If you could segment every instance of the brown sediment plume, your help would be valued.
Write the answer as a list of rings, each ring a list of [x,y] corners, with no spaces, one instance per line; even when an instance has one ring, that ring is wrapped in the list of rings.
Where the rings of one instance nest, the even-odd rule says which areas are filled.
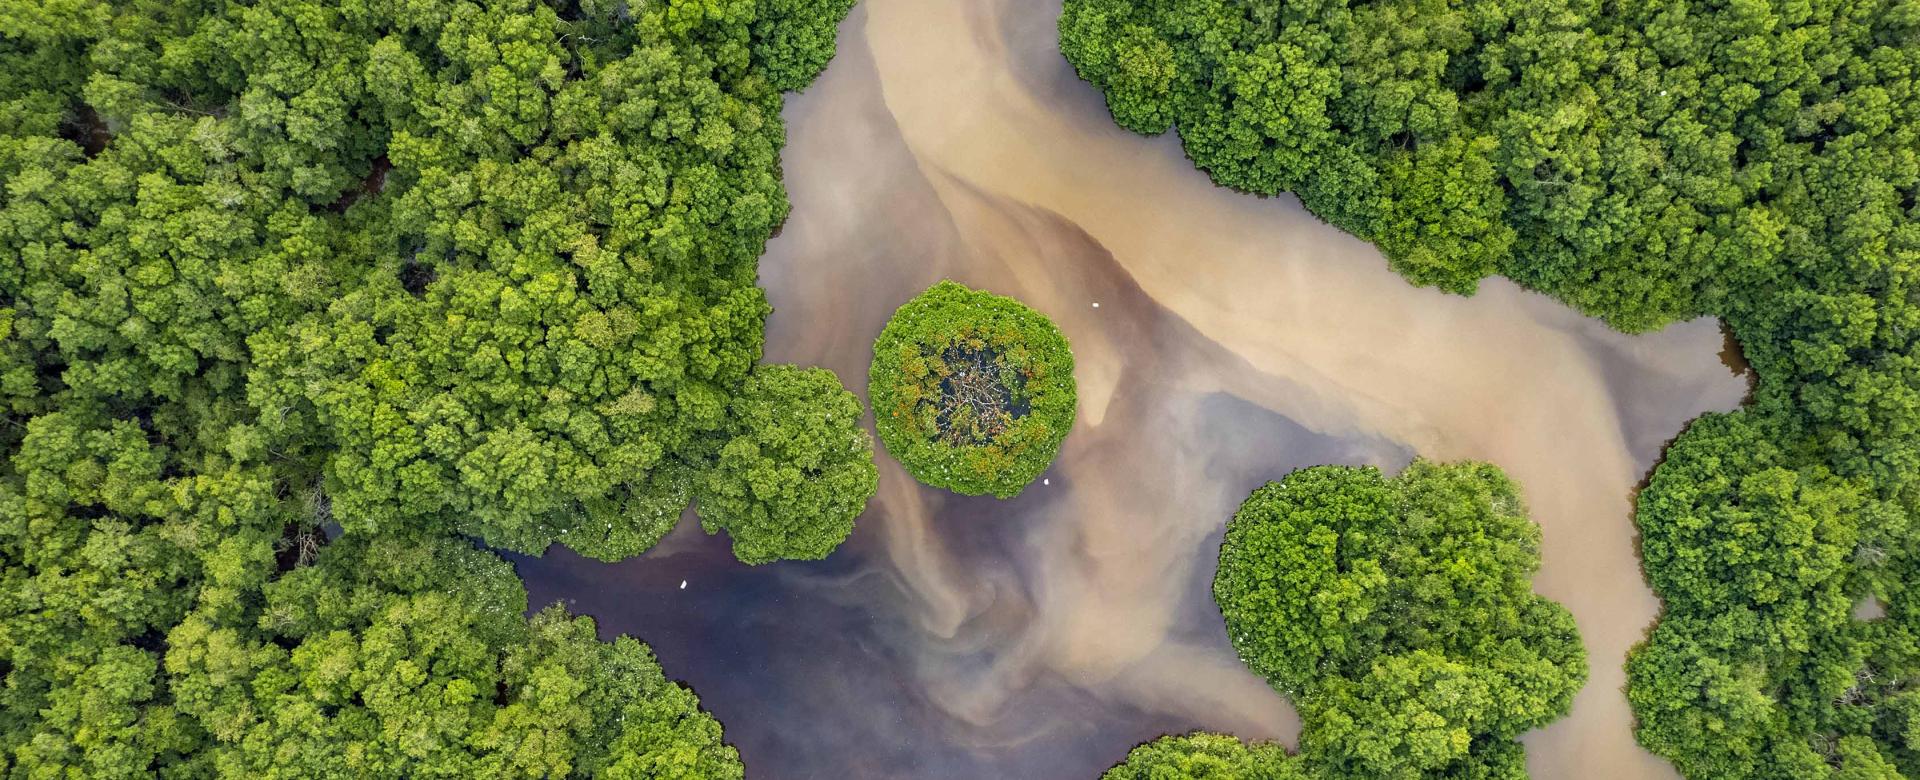
[[[1220,533],[1239,501],[1262,482],[1314,463],[1367,463],[1394,469],[1412,457],[1488,459],[1516,478],[1543,528],[1543,566],[1535,587],[1573,611],[1589,649],[1594,674],[1569,717],[1525,738],[1535,777],[1670,778],[1671,769],[1633,744],[1621,662],[1659,610],[1639,573],[1629,508],[1620,501],[1668,438],[1701,410],[1731,408],[1745,389],[1714,360],[1721,339],[1712,320],[1630,338],[1496,278],[1471,299],[1411,287],[1389,271],[1375,249],[1312,218],[1291,198],[1260,199],[1213,187],[1169,138],[1143,139],[1120,131],[1056,51],[1056,0],[865,0],[842,27],[838,55],[821,80],[788,103],[784,171],[794,210],[760,266],[771,303],[767,360],[826,366],[863,394],[873,338],[896,307],[941,278],[1021,299],[1059,324],[1074,349],[1081,412],[1055,466],[1016,500],[962,497],[919,486],[882,453],[879,492],[845,547],[825,562],[743,567],[725,558],[725,541],[682,535],[644,558],[608,567],[563,554],[518,561],[536,605],[565,596],[612,632],[635,633],[720,717],[754,777],[1093,777],[1144,738],[1199,728],[1291,742],[1299,728],[1290,706],[1236,659],[1209,592]]]

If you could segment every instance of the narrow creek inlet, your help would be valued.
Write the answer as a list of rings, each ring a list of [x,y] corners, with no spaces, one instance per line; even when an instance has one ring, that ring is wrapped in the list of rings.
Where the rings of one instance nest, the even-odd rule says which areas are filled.
[[[536,607],[557,601],[598,619],[602,635],[631,634],[653,646],[669,675],[693,686],[756,778],[1092,778],[1146,738],[1200,728],[1292,743],[1299,727],[1290,706],[1234,657],[1209,589],[1223,523],[1251,489],[1294,468],[1321,463],[1373,464],[1395,471],[1413,457],[1491,460],[1516,479],[1545,535],[1536,589],[1572,610],[1588,648],[1593,673],[1569,717],[1525,738],[1534,778],[1659,778],[1677,775],[1633,742],[1621,661],[1659,611],[1637,562],[1630,495],[1665,443],[1694,415],[1739,404],[1747,382],[1722,364],[1718,323],[1706,319],[1631,338],[1497,278],[1470,299],[1408,286],[1371,247],[1320,222],[1289,198],[1262,199],[1214,187],[1169,138],[1144,139],[1121,131],[1056,50],[1057,0],[863,0],[840,29],[839,53],[818,83],[788,101],[783,170],[794,210],[760,265],[772,305],[766,360],[829,367],[863,396],[872,340],[894,308],[942,277],[1022,300],[1052,318],[1073,342],[1081,415],[1047,479],[1013,501],[961,497],[917,485],[882,451],[879,490],[848,543],[826,561],[746,567],[690,519],[645,557],[604,565],[557,548],[543,558],[513,557]]]

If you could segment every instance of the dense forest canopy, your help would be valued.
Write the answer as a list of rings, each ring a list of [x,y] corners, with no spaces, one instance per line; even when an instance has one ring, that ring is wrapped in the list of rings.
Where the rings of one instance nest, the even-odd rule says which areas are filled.
[[[1708,313],[1726,320],[1761,379],[1748,408],[1695,422],[1675,443],[1638,502],[1646,570],[1667,611],[1628,665],[1639,740],[1696,779],[1920,776],[1920,615],[1905,590],[1916,578],[1914,511],[1920,506],[1920,292],[1920,203],[1920,5],[1910,0],[1718,0],[1711,2],[1340,0],[1066,0],[1060,45],[1081,76],[1102,89],[1117,122],[1142,134],[1177,129],[1192,160],[1224,185],[1264,194],[1295,192],[1315,214],[1378,245],[1392,266],[1412,281],[1462,293],[1497,272],[1633,332]],[[1883,619],[1853,620],[1851,605],[1870,595],[1887,605]]]
[[[0,734],[0,775],[24,777],[739,777],[742,769],[714,723],[636,641],[597,642],[591,621],[527,608],[525,592],[489,546],[538,553],[556,542],[605,560],[644,552],[693,504],[746,562],[822,557],[844,539],[875,485],[857,403],[828,371],[760,364],[766,298],[755,284],[755,261],[788,209],[778,169],[782,97],[820,72],[851,0],[126,0],[0,0]],[[1727,320],[1762,379],[1748,409],[1691,424],[1637,499],[1647,573],[1667,612],[1628,663],[1640,741],[1695,778],[1920,778],[1920,615],[1912,601],[1920,500],[1920,89],[1920,1],[1746,0],[1640,3],[1593,0],[1066,0],[1061,48],[1130,130],[1179,133],[1191,158],[1223,184],[1259,193],[1295,192],[1318,215],[1372,242],[1412,281],[1462,293],[1497,272],[1635,332],[1705,313]],[[1566,612],[1527,591],[1537,542],[1510,485],[1489,467],[1419,464],[1392,481],[1366,470],[1313,469],[1255,494],[1231,524],[1214,595],[1248,664],[1299,703],[1308,724],[1301,757],[1204,733],[1142,745],[1114,776],[1515,776],[1524,770],[1515,735],[1560,715],[1585,671]],[[871,374],[883,442],[923,481],[965,492],[1013,496],[1050,464],[1074,418],[1071,351],[1050,322],[1015,302],[945,284],[907,306],[881,336]],[[1887,607],[1874,621],[1850,614],[1865,596]]]
[[[1065,337],[1047,317],[1015,300],[943,280],[900,307],[877,337],[868,381],[878,434],[887,450],[920,482],[964,494],[1013,498],[1050,466],[1076,417],[1077,401],[1073,355]]]
[[[555,541],[609,560],[649,548],[704,489],[713,527],[728,529],[743,558],[819,557],[839,542],[873,488],[870,448],[840,383],[824,371],[758,366],[767,301],[755,284],[755,260],[788,209],[778,170],[782,92],[804,86],[824,65],[850,0],[479,0],[472,2],[257,0],[0,0],[0,445],[0,775],[23,777],[739,777],[739,760],[689,692],[668,681],[643,645],[597,642],[592,623],[551,610],[526,619],[526,595],[507,565],[471,541],[537,553]],[[812,495],[831,511],[797,514],[785,502]]]

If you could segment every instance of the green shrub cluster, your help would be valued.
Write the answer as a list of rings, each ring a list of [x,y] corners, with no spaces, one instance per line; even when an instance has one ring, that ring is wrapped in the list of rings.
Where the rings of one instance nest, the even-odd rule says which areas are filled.
[[[767,304],[755,283],[755,259],[788,209],[778,167],[783,91],[806,84],[825,62],[850,0],[343,2],[311,0],[0,0],[0,699],[0,777],[739,777],[739,761],[691,693],[670,683],[638,642],[597,642],[592,624],[551,610],[526,618],[526,595],[505,563],[470,540],[537,553],[557,541],[602,558],[626,557],[651,545],[703,488],[715,523],[751,558],[824,555],[873,488],[856,414],[831,374],[757,365]],[[763,509],[831,490],[818,517]],[[747,489],[710,472],[781,457],[782,467],[744,473]]]
[[[1258,193],[1295,192],[1315,214],[1376,244],[1410,281],[1468,293],[1482,276],[1498,272],[1632,332],[1707,313],[1723,318],[1738,336],[1761,381],[1748,408],[1695,422],[1675,443],[1638,502],[1645,569],[1667,612],[1628,665],[1639,740],[1693,778],[1812,778],[1920,773],[1920,622],[1906,590],[1916,578],[1915,510],[1920,507],[1920,218],[1920,6],[1908,0],[1663,3],[1386,0],[1066,0],[1060,46],[1082,76],[1103,90],[1117,122],[1143,133],[1177,128],[1190,157],[1222,184]],[[1888,606],[1884,619],[1855,621],[1851,604],[1871,594]]]
[[[872,440],[857,423],[863,411],[860,401],[829,370],[776,365],[761,367],[747,382],[731,408],[736,433],[722,449],[715,466],[705,471],[700,482],[698,511],[707,532],[728,531],[736,558],[754,565],[782,559],[823,559],[852,533],[854,522],[878,487]]]
[[[1538,567],[1539,528],[1526,518],[1514,486],[1496,467],[1481,463],[1436,464],[1418,460],[1393,479],[1370,467],[1321,466],[1303,469],[1252,493],[1228,525],[1213,588],[1232,643],[1250,668],[1295,702],[1304,722],[1301,761],[1319,776],[1385,778],[1524,776],[1523,752],[1514,737],[1564,716],[1587,675],[1585,652],[1572,617],[1561,605],[1531,592],[1531,576]]]
[[[1101,780],[1308,780],[1312,775],[1302,768],[1303,762],[1287,753],[1283,747],[1273,744],[1248,745],[1231,736],[1201,732],[1165,737],[1139,746],[1132,750],[1123,762],[1104,773]]]
[[[1051,464],[1074,421],[1077,407],[1072,354],[1064,336],[1047,318],[1015,300],[942,281],[899,308],[876,340],[868,387],[880,437],[887,450],[923,483],[969,495],[990,494],[1003,498],[1016,496]]]

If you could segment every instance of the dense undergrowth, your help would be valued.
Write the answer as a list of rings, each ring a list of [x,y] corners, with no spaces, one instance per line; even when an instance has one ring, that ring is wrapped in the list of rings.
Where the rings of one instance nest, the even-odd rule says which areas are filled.
[[[743,558],[818,557],[840,541],[873,488],[870,448],[839,381],[821,371],[757,366],[767,305],[755,282],[755,261],[788,208],[778,169],[782,92],[804,86],[824,65],[851,0],[479,1],[0,0],[0,445],[0,775],[15,777],[739,777],[739,760],[689,691],[670,683],[642,644],[596,641],[593,624],[552,609],[526,619],[526,594],[508,566],[470,541],[536,553],[556,542],[610,560],[646,550],[700,494],[710,528],[728,530]],[[804,517],[765,509],[813,497]]]
[[[1376,244],[1408,280],[1463,293],[1498,272],[1633,332],[1692,316],[1718,315],[1734,329],[1761,381],[1746,409],[1693,422],[1670,449],[1637,504],[1646,571],[1666,611],[1627,665],[1640,742],[1697,778],[1920,777],[1920,616],[1906,589],[1916,578],[1914,511],[1920,503],[1920,292],[1920,205],[1920,5],[1908,0],[1729,0],[1699,3],[1560,0],[1520,4],[1419,0],[1068,0],[1060,26],[1062,48],[1082,77],[1103,89],[1117,122],[1140,133],[1178,129],[1189,156],[1221,184],[1262,194],[1296,193],[1315,214]],[[1856,621],[1849,611],[1867,595],[1885,602],[1884,618]]]

